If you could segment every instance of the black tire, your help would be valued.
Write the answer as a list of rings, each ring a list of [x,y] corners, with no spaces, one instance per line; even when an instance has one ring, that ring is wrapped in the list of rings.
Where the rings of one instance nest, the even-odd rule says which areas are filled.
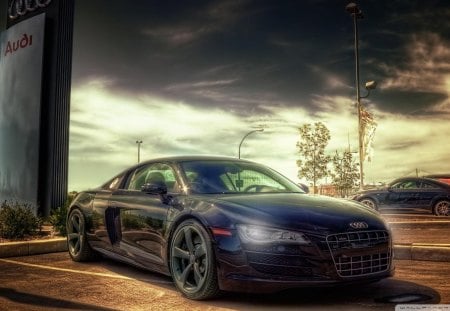
[[[372,209],[377,210],[378,210],[378,207],[376,203],[373,199],[369,198],[364,198],[360,200],[359,201],[359,202],[367,206]]]
[[[199,300],[210,299],[219,295],[220,291],[218,285],[216,264],[210,237],[203,226],[196,220],[190,219],[183,222],[175,229],[170,246],[170,269],[173,280],[176,286],[184,296],[190,299]]]
[[[433,213],[437,216],[449,216],[450,212],[450,201],[445,199],[441,199],[436,202],[433,207]]]
[[[86,225],[85,218],[82,212],[78,209],[73,209],[70,213],[66,223],[67,229],[67,236],[68,250],[72,260],[77,262],[90,261],[95,259],[99,256],[88,244],[86,235],[85,226]]]

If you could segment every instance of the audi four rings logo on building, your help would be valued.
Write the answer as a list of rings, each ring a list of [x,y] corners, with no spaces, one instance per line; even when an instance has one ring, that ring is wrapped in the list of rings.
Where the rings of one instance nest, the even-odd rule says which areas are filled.
[[[364,222],[353,222],[349,223],[349,226],[354,229],[366,229],[368,228],[368,224]]]
[[[51,2],[53,0],[13,0],[8,8],[8,17],[13,20],[21,16],[23,16],[29,12],[35,11],[36,9],[41,8],[47,7]]]

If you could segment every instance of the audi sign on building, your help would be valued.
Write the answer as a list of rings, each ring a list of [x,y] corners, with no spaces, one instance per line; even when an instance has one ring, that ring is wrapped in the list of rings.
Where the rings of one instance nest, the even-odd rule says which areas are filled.
[[[68,151],[71,70],[72,48],[73,14],[74,0],[8,0],[7,15],[0,18],[6,20],[6,30],[1,29],[0,64],[0,201],[15,201],[28,203],[37,208],[37,213],[48,216],[51,208],[61,206],[67,198]],[[0,25],[5,25],[1,19]]]
[[[0,174],[0,200],[18,200],[37,206],[38,197],[39,152],[40,132],[41,102],[41,83],[43,60],[45,15],[41,14],[16,25],[1,33],[0,56]]]
[[[28,13],[34,12],[40,8],[44,8],[48,6],[52,1],[53,0],[12,0],[8,5],[8,18],[12,20],[14,20],[20,17],[24,16]]]

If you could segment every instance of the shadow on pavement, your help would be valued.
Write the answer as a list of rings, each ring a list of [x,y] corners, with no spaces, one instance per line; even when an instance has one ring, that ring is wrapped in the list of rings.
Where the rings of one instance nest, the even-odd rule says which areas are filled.
[[[271,294],[252,294],[227,292],[217,299],[198,302],[207,309],[211,307],[230,308],[240,310],[257,310],[296,309],[300,308],[315,309],[331,308],[341,310],[354,310],[374,308],[378,310],[393,310],[397,304],[402,303],[438,304],[441,300],[440,294],[432,288],[419,284],[394,278],[388,278],[375,283],[329,287],[314,287],[293,289]],[[177,293],[177,291],[170,277],[151,272],[109,259],[105,258],[98,263],[113,272],[135,278],[139,280]]]
[[[177,292],[177,291],[171,277],[160,273],[149,270],[130,264],[126,263],[106,257],[102,257],[101,259],[95,262],[95,264],[113,273],[124,276],[129,277],[135,280],[150,284],[169,290]],[[82,265],[83,263],[77,263]]]
[[[84,310],[102,311],[115,310],[108,308],[102,307],[89,304],[77,303],[72,301],[60,299],[53,298],[45,296],[32,294],[24,292],[17,291],[13,289],[9,288],[0,287],[0,297],[3,297],[13,302],[22,304],[38,306],[42,308],[48,309],[52,309],[56,308],[61,309]]]
[[[431,288],[411,282],[393,279],[386,279],[379,282],[370,284],[355,286],[357,285],[328,288],[302,288],[290,290],[268,295],[232,293],[227,293],[219,300],[204,302],[205,305],[249,310],[288,309],[295,309],[300,307],[308,309],[317,309],[328,308],[348,310],[364,309],[374,308],[378,310],[393,310],[396,304],[403,303],[438,304],[441,298],[438,292]],[[423,297],[419,302],[416,297]],[[408,301],[409,297],[416,301]]]

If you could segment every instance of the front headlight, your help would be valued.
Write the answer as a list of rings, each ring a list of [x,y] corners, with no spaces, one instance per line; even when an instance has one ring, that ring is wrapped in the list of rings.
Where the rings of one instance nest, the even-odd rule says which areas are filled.
[[[303,233],[286,230],[265,227],[250,225],[237,225],[238,232],[242,242],[247,243],[266,243],[279,242],[301,244],[305,245],[311,243],[308,239]]]

